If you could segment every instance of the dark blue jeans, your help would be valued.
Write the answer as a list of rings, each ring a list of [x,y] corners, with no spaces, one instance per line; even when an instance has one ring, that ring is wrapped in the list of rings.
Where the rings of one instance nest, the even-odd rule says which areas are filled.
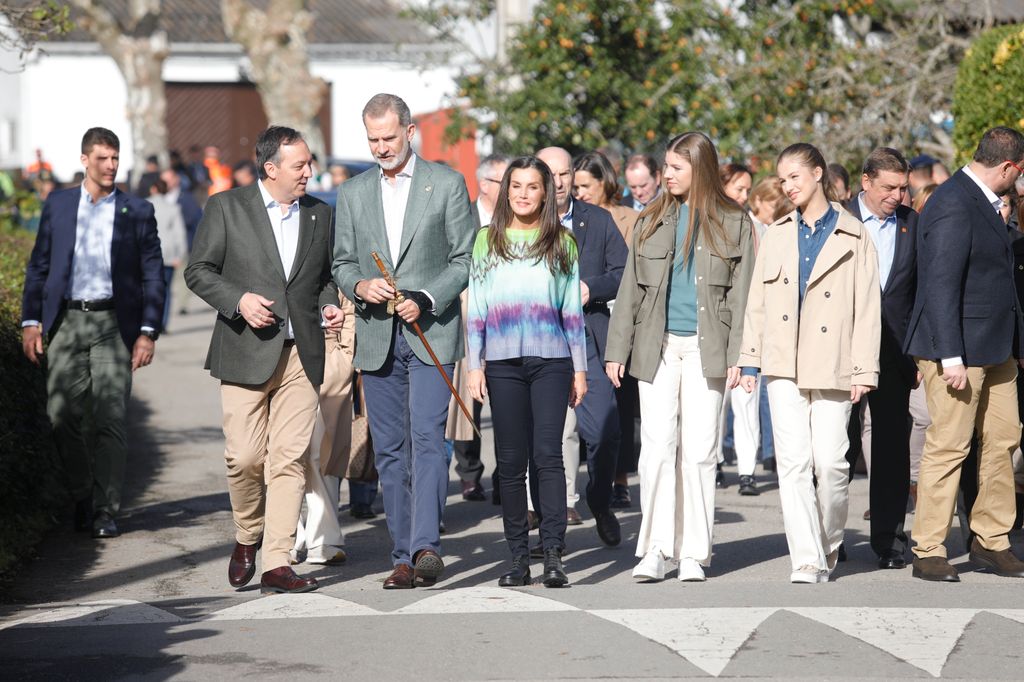
[[[562,436],[573,374],[572,363],[569,358],[553,359],[527,357],[486,362],[485,373],[494,429],[495,449],[500,485],[505,538],[514,557],[528,553],[528,536],[526,474],[531,456],[533,460],[532,484],[536,481],[535,505],[541,517],[540,534],[543,548],[564,548],[566,521],[565,475],[562,454]]]
[[[399,325],[394,335],[391,353],[380,370],[362,373],[369,425],[375,452],[375,460],[382,488],[387,525],[393,542],[392,560],[394,565],[402,563],[411,564],[413,555],[419,550],[430,549],[440,553],[439,525],[447,493],[448,463],[444,437],[450,393],[436,367],[423,362],[412,352]],[[454,365],[442,366],[450,380]]]

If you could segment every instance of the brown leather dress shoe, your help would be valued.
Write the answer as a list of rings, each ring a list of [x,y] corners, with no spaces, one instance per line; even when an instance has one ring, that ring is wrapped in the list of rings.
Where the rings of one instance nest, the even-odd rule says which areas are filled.
[[[971,562],[977,566],[984,568],[1001,577],[1024,577],[1024,563],[1008,549],[998,551],[988,550],[982,547],[976,537],[972,543],[969,556]]]
[[[411,565],[405,564],[398,564],[390,575],[384,580],[383,588],[387,590],[394,589],[410,589],[414,587],[414,571]]]
[[[567,509],[567,526],[575,526],[582,525],[583,521],[579,513],[575,509],[571,507]]]
[[[253,545],[245,545],[236,542],[229,564],[228,571],[229,583],[236,588],[244,586],[250,582],[254,576],[256,567],[255,558],[261,543]]]
[[[444,564],[441,558],[435,551],[428,549],[424,549],[415,553],[414,558],[414,584],[418,587],[429,587],[434,585],[443,572],[444,568]]]
[[[958,573],[948,562],[946,558],[935,556],[936,557],[914,558],[913,563],[913,569],[912,573],[913,577],[929,581],[952,582],[959,582],[960,580]]]
[[[288,566],[283,566],[263,573],[261,579],[261,593],[265,594],[272,593],[302,593],[318,589],[318,583],[315,578],[303,578],[299,576]]]

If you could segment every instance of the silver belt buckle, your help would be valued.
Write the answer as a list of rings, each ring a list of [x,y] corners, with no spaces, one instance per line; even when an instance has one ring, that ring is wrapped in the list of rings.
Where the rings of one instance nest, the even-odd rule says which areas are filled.
[[[90,308],[87,300],[82,300],[80,305],[81,309],[81,311],[85,312],[89,312]]]

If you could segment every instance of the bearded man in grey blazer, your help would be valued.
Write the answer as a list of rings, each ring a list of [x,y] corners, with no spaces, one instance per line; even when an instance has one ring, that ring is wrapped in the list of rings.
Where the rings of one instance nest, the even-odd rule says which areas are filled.
[[[263,592],[305,592],[317,588],[316,579],[298,577],[289,565],[305,488],[304,457],[312,434],[325,367],[325,329],[339,332],[345,319],[331,275],[330,206],[306,195],[306,184],[311,175],[311,154],[299,131],[274,125],[262,133],[255,144],[259,182],[211,196],[199,225],[185,276],[189,288],[218,311],[206,366],[221,383],[228,488],[236,530],[236,541],[227,573],[233,587],[242,587],[254,577],[256,552],[263,548],[261,588]]]
[[[379,165],[340,186],[337,200],[333,275],[341,291],[356,304],[356,351],[353,365],[362,371],[370,430],[383,491],[386,519],[393,542],[392,561],[394,568],[383,589],[399,589],[433,585],[443,572],[438,531],[448,482],[444,435],[450,392],[411,326],[416,321],[449,377],[464,351],[459,293],[467,286],[475,226],[464,178],[448,167],[420,159],[410,149],[415,130],[407,104],[395,95],[377,94],[364,107],[363,120],[370,149]],[[406,299],[395,307],[396,292],[382,277],[370,253],[378,252]]]

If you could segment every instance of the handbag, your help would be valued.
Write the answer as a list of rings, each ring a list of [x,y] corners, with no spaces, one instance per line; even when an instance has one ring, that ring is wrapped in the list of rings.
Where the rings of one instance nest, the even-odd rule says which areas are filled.
[[[349,480],[357,482],[372,483],[378,481],[378,473],[375,466],[373,447],[366,414],[365,397],[363,390],[361,373],[357,373],[353,394],[357,398],[353,401],[354,409],[352,427],[351,448],[348,468],[346,476]]]

